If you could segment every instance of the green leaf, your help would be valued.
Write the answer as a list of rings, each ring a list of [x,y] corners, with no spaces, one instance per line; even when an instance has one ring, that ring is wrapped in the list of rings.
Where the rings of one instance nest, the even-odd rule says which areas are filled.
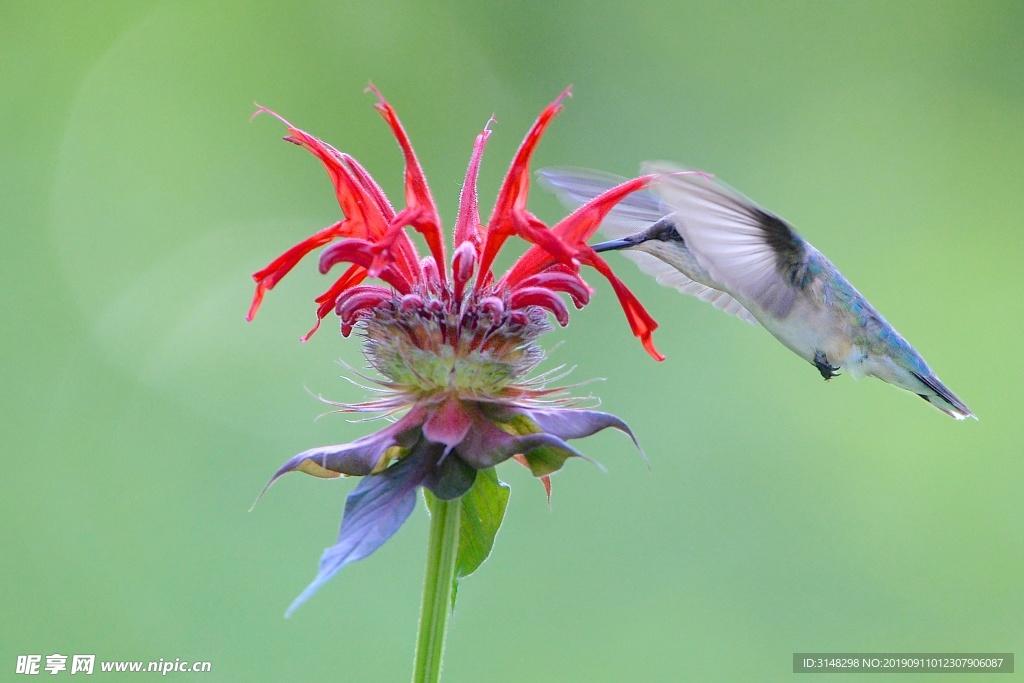
[[[461,498],[462,511],[460,521],[459,542],[452,596],[452,608],[454,608],[459,580],[472,574],[477,570],[490,554],[498,530],[502,522],[510,493],[510,487],[498,479],[494,467],[478,471],[473,487]],[[427,506],[433,516],[437,500],[427,496]]]
[[[531,473],[536,477],[540,477],[552,474],[560,469],[568,458],[579,456],[579,453],[571,449],[552,446],[543,446],[531,450],[524,454]]]
[[[478,569],[491,552],[496,534],[502,522],[510,493],[510,487],[499,480],[494,467],[479,471],[473,487],[462,499],[462,509],[459,551],[457,563],[457,578],[469,576]]]

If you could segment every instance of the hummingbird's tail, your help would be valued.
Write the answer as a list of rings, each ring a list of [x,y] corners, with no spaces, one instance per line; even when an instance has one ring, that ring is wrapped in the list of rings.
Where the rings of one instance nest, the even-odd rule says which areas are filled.
[[[957,420],[962,420],[968,417],[978,419],[971,410],[933,374],[924,375],[914,372],[914,377],[928,390],[924,392],[918,391],[919,396],[943,412]]]

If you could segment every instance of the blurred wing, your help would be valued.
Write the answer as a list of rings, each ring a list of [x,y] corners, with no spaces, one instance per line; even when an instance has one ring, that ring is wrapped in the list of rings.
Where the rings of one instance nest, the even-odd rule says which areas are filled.
[[[544,168],[537,172],[543,186],[557,196],[567,208],[574,210],[581,205],[629,179],[611,174],[591,170],[565,167]],[[643,190],[631,194],[617,204],[607,215],[601,226],[602,233],[614,239],[627,236],[645,229],[673,211],[653,191]]]
[[[709,303],[718,309],[735,316],[751,324],[758,324],[756,318],[734,298],[725,292],[708,286],[689,278],[680,271],[651,254],[632,250],[621,250],[622,255],[636,263],[642,272],[653,277],[658,284],[673,288],[684,294],[692,296]]]
[[[637,264],[641,271],[653,277],[661,285],[671,287],[684,294],[694,296],[729,314],[736,316],[752,324],[757,324],[757,320],[741,304],[728,294],[693,280],[672,266],[647,253],[623,249],[622,254]],[[571,210],[629,179],[597,171],[573,168],[548,168],[537,171],[543,186],[552,191]],[[600,228],[603,234],[614,240],[642,231],[674,210],[653,192],[641,190],[626,197],[607,215]]]
[[[660,196],[676,214],[678,230],[700,264],[716,282],[778,318],[784,318],[792,308],[796,297],[796,287],[805,272],[808,256],[807,246],[802,239],[785,221],[762,209],[739,193],[718,182],[697,174],[667,176],[660,180],[657,189]],[[645,173],[671,174],[686,170],[666,162],[647,162],[642,166]]]

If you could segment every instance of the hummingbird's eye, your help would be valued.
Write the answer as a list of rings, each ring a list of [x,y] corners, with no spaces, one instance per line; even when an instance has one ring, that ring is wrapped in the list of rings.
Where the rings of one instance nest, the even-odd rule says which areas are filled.
[[[664,242],[675,242],[684,245],[684,241],[676,227],[675,218],[671,216],[667,216],[650,227],[648,239],[652,239]]]

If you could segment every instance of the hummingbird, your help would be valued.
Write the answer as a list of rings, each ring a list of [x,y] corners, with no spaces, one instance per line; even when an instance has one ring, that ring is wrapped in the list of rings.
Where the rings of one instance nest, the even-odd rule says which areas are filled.
[[[822,253],[801,237],[791,224],[705,173],[682,168],[667,162],[646,162],[642,173],[660,175],[653,191],[642,191],[628,196],[605,218],[601,230],[613,239],[592,246],[598,252],[621,250],[659,283],[708,302],[723,311],[764,328],[790,350],[813,365],[826,381],[845,371],[855,378],[871,376],[912,392],[956,420],[976,416],[932,371],[923,358],[871,305]],[[541,169],[541,180],[566,203],[575,206],[595,197],[625,180],[602,172],[565,168]]]

